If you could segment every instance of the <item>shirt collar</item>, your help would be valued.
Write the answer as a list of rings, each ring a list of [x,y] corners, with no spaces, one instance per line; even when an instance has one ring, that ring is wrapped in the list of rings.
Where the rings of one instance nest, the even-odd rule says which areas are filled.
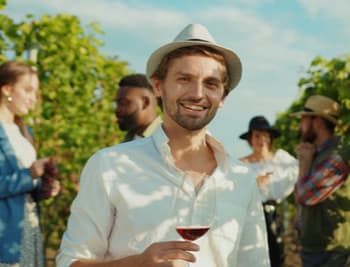
[[[330,138],[324,142],[319,146],[317,147],[317,151],[318,153],[326,149],[332,145],[338,142],[338,137],[334,136]]]
[[[168,144],[169,140],[166,134],[163,129],[161,122],[153,133],[152,137],[157,148],[157,149],[163,156],[167,165],[172,168],[176,168],[173,159],[170,149]],[[218,165],[218,167],[226,171],[228,166],[228,154],[225,149],[223,145],[208,132],[207,132],[206,136],[206,140],[212,149]]]
[[[150,125],[148,125],[146,129],[143,132],[141,136],[143,137],[147,137],[149,136],[154,132],[157,127],[157,126],[161,124],[162,120],[160,116],[159,116],[155,118]]]
[[[161,124],[162,120],[160,116],[158,116],[153,120],[141,134],[141,135],[136,134],[134,130],[130,131],[128,131],[123,140],[123,142],[126,142],[134,140],[141,138],[147,137],[151,136],[157,127],[157,126]]]

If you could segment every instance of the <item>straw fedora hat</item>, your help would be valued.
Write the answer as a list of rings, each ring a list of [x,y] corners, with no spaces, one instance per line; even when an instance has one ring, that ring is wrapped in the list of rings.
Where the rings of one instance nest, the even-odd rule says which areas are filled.
[[[279,131],[271,126],[267,120],[264,116],[255,116],[250,120],[249,125],[248,131],[240,135],[239,138],[242,139],[247,140],[249,136],[253,130],[264,131],[269,132],[273,138],[279,137],[281,135]]]
[[[164,56],[170,52],[175,50],[179,48],[191,46],[205,46],[210,47],[216,50],[221,53],[224,57],[227,66],[229,79],[228,85],[229,91],[233,90],[237,85],[241,78],[242,69],[241,62],[239,58],[234,51],[231,50],[218,45],[214,40],[210,33],[203,25],[197,24],[190,24],[183,29],[176,37],[173,42],[164,45],[159,48],[152,53],[148,60],[146,70],[146,74],[149,80],[150,80],[160,63]]]
[[[330,98],[320,95],[313,95],[315,96],[310,96],[307,100],[304,107],[304,110],[299,112],[293,113],[290,115],[297,116],[301,116],[305,115],[310,116],[319,116],[337,125],[337,121],[339,116],[340,111],[340,107],[338,103]]]

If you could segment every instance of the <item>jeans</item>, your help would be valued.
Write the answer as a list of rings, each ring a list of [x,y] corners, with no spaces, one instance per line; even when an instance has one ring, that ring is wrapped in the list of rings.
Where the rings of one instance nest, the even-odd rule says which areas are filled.
[[[311,252],[301,251],[301,257],[303,265],[303,267],[350,267],[350,252],[334,251],[329,251]]]

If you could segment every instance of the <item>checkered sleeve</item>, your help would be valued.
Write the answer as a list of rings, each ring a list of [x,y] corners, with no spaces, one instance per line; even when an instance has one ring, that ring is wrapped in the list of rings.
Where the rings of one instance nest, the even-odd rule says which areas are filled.
[[[306,205],[311,206],[321,202],[334,192],[345,180],[350,171],[349,167],[345,161],[338,155],[332,155],[325,159],[307,176],[302,177],[295,185],[294,195],[297,203]]]

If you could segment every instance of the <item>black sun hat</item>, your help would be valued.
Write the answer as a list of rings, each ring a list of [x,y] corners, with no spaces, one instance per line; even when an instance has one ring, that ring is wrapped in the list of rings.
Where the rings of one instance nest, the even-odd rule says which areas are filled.
[[[249,123],[249,127],[248,131],[240,135],[238,138],[247,140],[249,136],[253,130],[265,131],[269,132],[272,136],[274,138],[278,137],[281,135],[280,132],[272,127],[264,116],[256,116],[252,118]]]

